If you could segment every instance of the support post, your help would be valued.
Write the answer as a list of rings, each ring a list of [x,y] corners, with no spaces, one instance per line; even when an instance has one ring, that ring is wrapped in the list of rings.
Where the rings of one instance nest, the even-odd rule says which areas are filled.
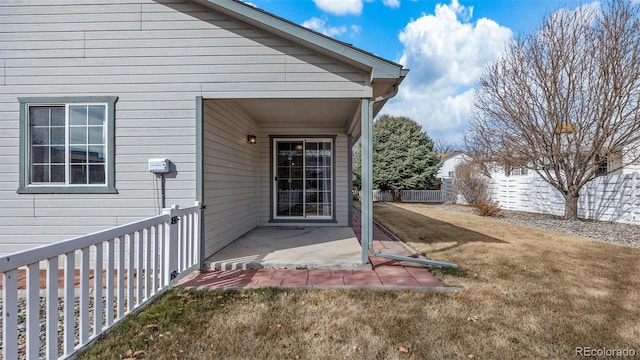
[[[353,136],[349,134],[348,139],[348,187],[349,191],[348,196],[348,226],[351,227],[353,226],[353,166]]]
[[[372,158],[373,154],[372,147],[373,140],[372,131],[372,117],[370,113],[369,99],[362,99],[361,106],[361,144],[362,148],[361,165],[361,176],[362,188],[360,193],[361,209],[361,242],[362,250],[361,255],[363,264],[368,262],[368,250],[373,240],[373,215],[372,192],[373,171],[372,164]]]

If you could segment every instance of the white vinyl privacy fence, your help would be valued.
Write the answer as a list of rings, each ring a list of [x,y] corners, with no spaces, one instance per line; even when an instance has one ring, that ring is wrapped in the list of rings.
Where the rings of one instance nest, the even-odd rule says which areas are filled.
[[[581,189],[578,204],[578,216],[587,219],[635,224],[640,224],[640,172],[628,174],[601,176],[591,181]],[[491,180],[491,197],[502,209],[559,215],[563,215],[565,204],[561,194],[538,176],[534,174],[526,176],[494,176]]]
[[[195,206],[181,209],[177,206],[164,210],[161,215],[111,229],[0,257],[0,271],[2,279],[2,360],[23,359],[56,359],[69,357],[135,310],[166,290],[181,277],[199,266],[201,213],[200,205],[197,201]]]

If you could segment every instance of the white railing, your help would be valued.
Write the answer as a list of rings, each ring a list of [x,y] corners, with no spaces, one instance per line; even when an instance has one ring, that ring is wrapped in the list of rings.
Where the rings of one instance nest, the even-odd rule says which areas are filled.
[[[199,267],[201,217],[200,203],[196,202],[195,206],[181,209],[177,206],[164,210],[161,215],[107,230],[0,257],[0,270],[2,281],[2,359],[49,359],[68,358],[132,312],[172,286],[178,279]]]

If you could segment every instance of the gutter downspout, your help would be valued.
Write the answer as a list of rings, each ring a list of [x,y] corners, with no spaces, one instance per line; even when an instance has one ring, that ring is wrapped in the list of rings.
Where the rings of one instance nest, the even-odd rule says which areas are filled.
[[[373,229],[371,228],[366,234],[362,232],[363,247],[365,242],[369,252],[376,256],[394,260],[414,262],[420,264],[439,267],[458,268],[457,264],[426,259],[425,257],[421,256],[417,258],[408,257],[394,254],[386,253],[373,249]],[[381,101],[387,100],[398,94],[398,84],[395,84],[391,92],[368,101],[368,115],[367,124],[372,130],[373,120],[373,112],[374,104]],[[363,198],[367,202],[362,204],[362,215],[367,214],[367,216],[363,216],[368,222],[371,217],[371,225],[373,225],[373,204],[372,189],[365,189],[367,196]],[[368,139],[365,140],[369,143],[366,156],[369,159],[366,171],[363,166],[363,172],[368,171],[368,177],[362,176],[362,178],[372,180],[372,152],[372,133],[367,130]],[[363,145],[363,151],[365,150]],[[363,189],[365,188],[363,183]],[[366,187],[369,188],[368,184]],[[365,134],[363,130],[363,135]]]

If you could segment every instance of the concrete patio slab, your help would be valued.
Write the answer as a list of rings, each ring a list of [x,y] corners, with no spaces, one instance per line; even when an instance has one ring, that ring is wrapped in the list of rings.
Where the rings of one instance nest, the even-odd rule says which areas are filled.
[[[371,269],[370,265],[361,263],[361,249],[360,244],[352,228],[348,227],[275,227],[259,227],[242,236],[209,258],[205,262],[205,268],[211,270],[240,270],[262,268],[294,268],[317,269]]]
[[[194,272],[179,282],[178,286],[195,289],[240,289],[266,287],[270,286],[303,289],[363,289],[388,290],[409,289],[425,291],[460,291],[455,287],[448,287],[430,272],[427,266],[411,262],[391,260],[370,254],[368,259],[373,266],[366,269],[346,269],[342,267],[307,268],[302,267],[283,269],[264,268],[257,270],[235,270],[203,272]],[[374,228],[374,249],[404,256],[414,256],[416,252],[377,225]],[[319,244],[328,246],[333,244],[326,241],[327,234],[331,233],[329,228],[310,228]],[[360,212],[354,209],[353,233],[360,238]],[[312,245],[304,245],[304,239],[296,239],[293,243],[303,247]],[[278,239],[286,233],[272,233],[273,239]],[[290,253],[281,253],[282,257],[299,252],[295,251]],[[360,249],[360,243],[356,241],[358,257]],[[309,254],[315,262],[317,254]],[[277,249],[272,243],[270,249]],[[355,250],[352,259],[356,261]],[[297,235],[304,236],[301,231]]]

